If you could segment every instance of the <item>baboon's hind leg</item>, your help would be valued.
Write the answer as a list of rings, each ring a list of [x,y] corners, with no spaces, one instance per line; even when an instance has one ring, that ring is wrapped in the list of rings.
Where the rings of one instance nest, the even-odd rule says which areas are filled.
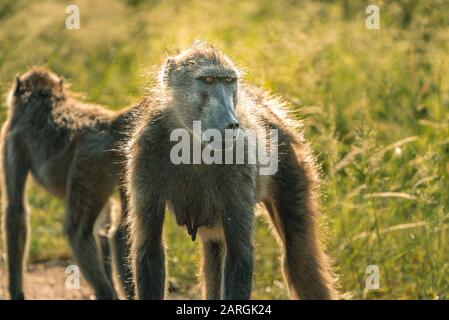
[[[202,262],[203,284],[203,295],[205,299],[212,300],[217,300],[221,299],[222,291],[222,284],[223,262],[224,250],[225,250],[223,241],[217,240],[204,240],[202,243]]]
[[[296,157],[292,157],[286,167],[281,165],[275,179],[275,185],[271,199],[265,202],[266,207],[278,234],[283,246],[283,270],[290,294],[293,298],[308,299],[337,299],[337,293],[334,287],[334,281],[328,258],[323,251],[320,243],[316,223],[317,208],[313,194],[313,171],[304,170],[304,166],[297,163]]]
[[[93,288],[97,299],[115,299],[116,295],[112,284],[109,280],[103,267],[94,234],[94,225],[101,211],[104,207],[110,195],[112,190],[105,190],[103,186],[114,185],[105,179],[107,178],[100,176],[98,168],[91,168],[97,172],[95,181],[91,181],[95,174],[86,168],[86,164],[78,166],[75,164],[71,169],[69,177],[67,204],[67,214],[65,224],[65,231],[68,236],[71,248],[74,254],[80,269],[88,282]]]

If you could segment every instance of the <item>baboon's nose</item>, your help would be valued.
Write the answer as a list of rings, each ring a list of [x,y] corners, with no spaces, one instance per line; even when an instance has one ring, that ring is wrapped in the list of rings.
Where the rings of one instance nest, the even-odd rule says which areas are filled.
[[[239,123],[235,122],[234,122],[230,124],[226,127],[226,129],[230,129],[234,130],[239,128]]]

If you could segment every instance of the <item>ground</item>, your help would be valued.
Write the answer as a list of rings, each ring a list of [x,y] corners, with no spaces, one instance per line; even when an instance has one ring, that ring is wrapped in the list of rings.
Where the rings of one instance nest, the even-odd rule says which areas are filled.
[[[25,293],[26,299],[35,300],[79,300],[94,299],[93,292],[87,283],[81,278],[79,289],[70,289],[66,288],[66,280],[69,274],[65,272],[68,265],[71,265],[69,261],[54,260],[42,263],[32,264],[28,266],[25,275],[26,279],[25,284]],[[8,295],[6,281],[6,274],[4,264],[0,264],[0,300],[7,299]],[[178,299],[189,298],[175,292],[169,292],[168,299]],[[170,291],[177,291],[172,286]]]
[[[55,300],[64,299],[71,300],[75,299],[80,300],[85,299],[89,299],[92,294],[92,291],[85,281],[81,279],[80,288],[78,289],[68,289],[65,287],[65,283],[67,275],[65,272],[68,263],[64,261],[52,261],[48,262],[29,265],[26,271],[25,294],[27,299],[48,299]],[[0,269],[1,284],[0,282],[0,298],[5,299],[9,296],[7,291],[5,266],[1,264]]]

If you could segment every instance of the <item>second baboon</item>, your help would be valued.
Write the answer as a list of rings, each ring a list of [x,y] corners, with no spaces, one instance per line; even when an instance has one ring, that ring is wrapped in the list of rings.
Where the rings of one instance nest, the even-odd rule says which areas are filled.
[[[123,161],[118,146],[123,137],[129,112],[116,113],[97,106],[79,102],[64,88],[63,80],[44,68],[34,68],[17,78],[7,98],[8,115],[1,132],[1,172],[3,203],[3,220],[9,291],[12,299],[24,299],[23,272],[28,240],[28,219],[26,202],[24,198],[25,184],[30,172],[37,182],[52,194],[66,202],[66,214],[64,228],[69,240],[71,248],[82,273],[93,288],[98,299],[112,299],[117,296],[113,286],[109,257],[111,249],[126,295],[132,298],[134,290],[126,258],[129,254],[124,216],[111,217],[112,203],[110,198],[120,181]],[[123,188],[120,188],[122,202],[121,209],[123,216],[127,211],[127,202]],[[110,229],[105,225],[113,223]]]
[[[168,59],[161,72],[160,82],[140,105],[142,111],[128,146],[127,180],[130,211],[133,268],[138,299],[162,299],[165,295],[166,268],[162,233],[166,205],[174,215],[178,224],[185,227],[194,241],[197,232],[202,241],[202,265],[205,297],[209,299],[249,299],[251,292],[253,263],[252,236],[255,204],[261,203],[265,205],[283,248],[283,270],[291,297],[305,299],[329,299],[338,298],[328,257],[323,252],[317,228],[317,195],[318,175],[309,148],[290,120],[280,112],[283,103],[259,90],[244,84],[240,78],[240,72],[228,58],[210,45],[198,42],[188,49]],[[173,162],[172,152],[179,143],[171,138],[176,129],[183,129],[191,140],[201,140],[200,149],[195,149],[194,144],[188,145],[186,159],[192,159],[206,150],[201,135],[210,129],[223,133],[230,129],[234,141],[243,141],[248,151],[254,144],[243,132],[251,130],[268,138],[270,130],[278,130],[278,141],[271,141],[278,144],[278,170],[272,175],[260,175],[261,163],[239,162],[234,164],[194,162]],[[195,136],[194,121],[199,121],[204,130]],[[233,156],[237,156],[238,150],[232,148]]]

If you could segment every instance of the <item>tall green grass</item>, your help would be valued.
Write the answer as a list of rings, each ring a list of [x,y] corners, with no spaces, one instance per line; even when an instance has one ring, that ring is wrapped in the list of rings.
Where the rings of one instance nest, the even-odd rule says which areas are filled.
[[[246,70],[246,80],[280,95],[290,102],[293,116],[304,121],[305,134],[322,166],[322,225],[327,231],[326,243],[338,269],[342,292],[353,298],[434,299],[449,299],[449,264],[448,235],[449,213],[449,111],[449,62],[448,1],[379,1],[382,29],[373,32],[365,28],[365,3],[361,1],[204,1],[74,0],[68,1],[44,0],[40,2],[3,0],[0,5],[0,89],[5,92],[14,76],[33,65],[45,65],[70,80],[73,90],[85,93],[85,99],[118,109],[139,100],[152,81],[154,66],[162,62],[167,54],[186,47],[195,39],[204,39],[224,50]],[[33,231],[30,256],[32,261],[68,256],[67,246],[61,234],[64,207],[33,185],[28,190]],[[253,298],[288,298],[281,276],[278,247],[264,220],[258,217],[255,242],[256,261]],[[197,298],[198,243],[192,243],[184,232],[170,218],[166,231],[171,282],[185,295]],[[78,4],[81,12],[81,30],[64,29],[65,5]],[[380,270],[380,289],[365,290],[367,265],[377,265]]]

